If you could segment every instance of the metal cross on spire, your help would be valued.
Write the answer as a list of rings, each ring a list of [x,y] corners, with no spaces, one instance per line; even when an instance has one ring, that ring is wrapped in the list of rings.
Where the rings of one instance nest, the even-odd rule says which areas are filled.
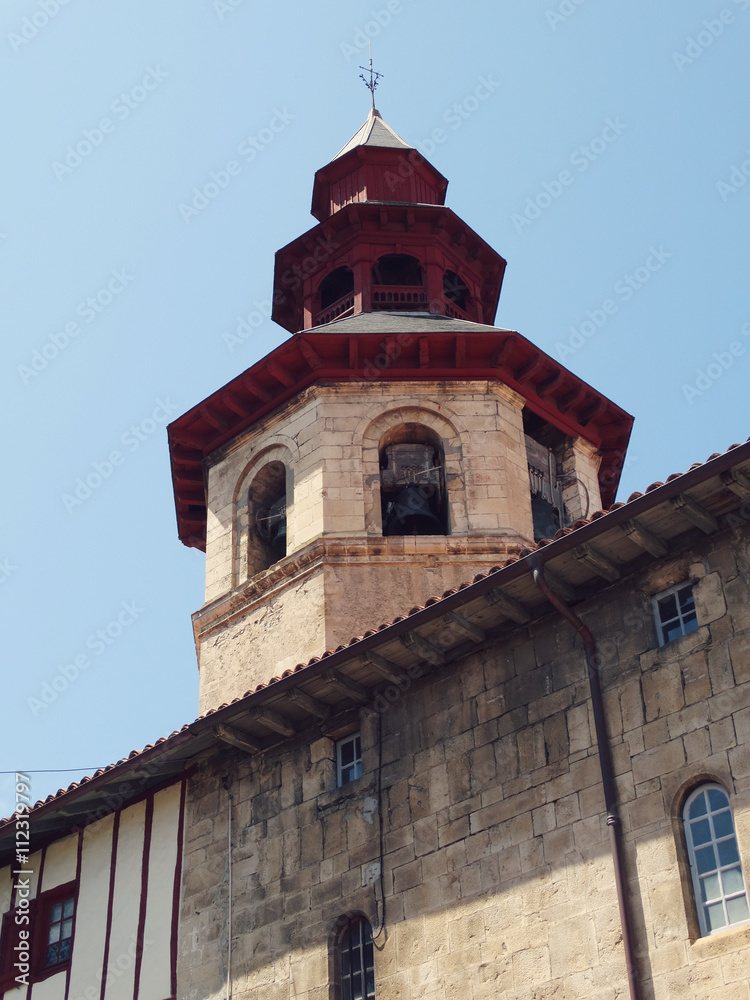
[[[375,110],[374,92],[378,85],[379,79],[384,75],[373,71],[371,52],[371,41],[369,44],[369,68],[361,66],[359,68],[366,71],[369,71],[369,80],[362,74],[360,74],[360,79],[364,81],[366,86],[371,93],[372,105],[372,109]]]

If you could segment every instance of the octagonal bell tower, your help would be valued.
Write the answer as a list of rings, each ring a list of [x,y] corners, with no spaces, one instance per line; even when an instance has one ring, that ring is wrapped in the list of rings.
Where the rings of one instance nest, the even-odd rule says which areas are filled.
[[[447,183],[440,173],[392,130],[374,108],[360,130],[315,177],[312,211],[318,225],[276,253],[272,318],[292,334],[282,345],[171,424],[169,434],[180,540],[206,551],[206,602],[193,618],[201,681],[201,712],[219,705],[469,579],[613,501],[632,418],[517,333],[492,326],[506,262],[444,204]]]

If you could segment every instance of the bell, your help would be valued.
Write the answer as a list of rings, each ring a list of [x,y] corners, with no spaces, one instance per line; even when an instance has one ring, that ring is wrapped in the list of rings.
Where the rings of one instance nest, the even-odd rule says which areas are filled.
[[[534,541],[539,541],[545,538],[551,539],[558,530],[560,526],[559,516],[556,510],[547,500],[535,496],[531,501],[534,536]]]
[[[269,507],[260,509],[256,515],[256,530],[259,536],[267,542],[279,557],[286,555],[287,543],[287,529],[286,498],[282,497]]]
[[[286,555],[287,537],[286,498],[284,497],[269,507],[268,527],[269,525],[269,542],[272,548],[281,556]]]
[[[444,534],[444,529],[439,518],[431,510],[428,500],[419,488],[413,485],[405,488],[401,491],[395,501],[389,504],[383,528],[383,535],[410,535]]]
[[[272,527],[270,538],[270,546],[281,556],[286,555],[287,539],[287,527],[286,518],[285,518]]]

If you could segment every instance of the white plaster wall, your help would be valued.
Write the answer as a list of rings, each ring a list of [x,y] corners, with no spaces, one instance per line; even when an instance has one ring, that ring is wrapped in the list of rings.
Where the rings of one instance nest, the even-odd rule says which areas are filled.
[[[134,984],[134,956],[140,904],[145,822],[145,802],[140,802],[121,813],[116,860],[114,900],[105,994],[105,1000],[133,1000]]]
[[[175,872],[178,850],[177,838],[179,824],[180,784],[162,790],[154,798],[154,810],[148,873],[148,890],[144,936],[144,945],[139,986],[139,1000],[163,1000],[171,995],[171,970],[170,953]]]
[[[66,984],[66,976],[65,972],[61,972],[33,985],[32,990],[34,1000],[65,1000]]]
[[[69,995],[69,1000],[98,1000],[102,974],[106,932],[106,921],[109,893],[114,816],[110,815],[84,830],[80,883],[77,907],[74,948]]]
[[[52,844],[48,846],[45,858],[41,891],[45,892],[75,879],[77,867],[78,839],[78,834],[74,834]]]

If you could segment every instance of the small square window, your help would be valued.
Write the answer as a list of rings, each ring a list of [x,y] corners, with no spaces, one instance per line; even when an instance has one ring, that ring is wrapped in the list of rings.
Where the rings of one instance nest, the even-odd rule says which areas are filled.
[[[361,736],[357,733],[336,742],[337,784],[340,788],[362,776]]]
[[[46,935],[46,946],[44,966],[49,968],[69,960],[71,953],[73,926],[73,917],[75,905],[75,897],[71,895],[52,904],[49,909],[47,919],[47,925],[44,931]]]
[[[676,638],[696,630],[698,625],[693,595],[693,587],[691,583],[678,585],[654,596],[652,600],[660,647]]]

